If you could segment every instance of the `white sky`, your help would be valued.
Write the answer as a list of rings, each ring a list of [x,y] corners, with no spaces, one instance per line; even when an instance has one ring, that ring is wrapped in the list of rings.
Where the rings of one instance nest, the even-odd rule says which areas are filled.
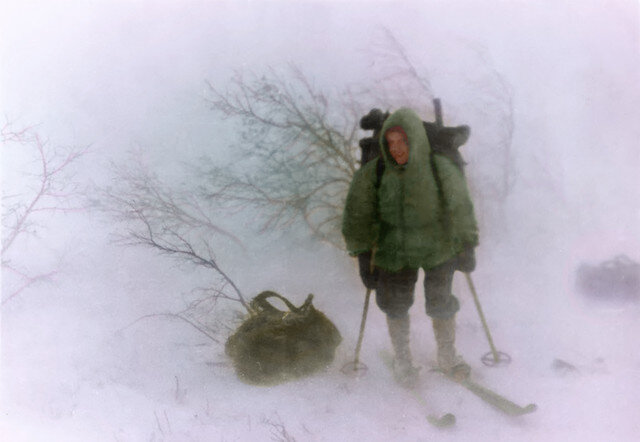
[[[234,69],[297,62],[323,82],[358,81],[366,64],[361,51],[381,24],[395,32],[417,61],[432,70],[439,66],[426,49],[448,46],[458,39],[486,46],[497,67],[514,84],[517,95],[550,112],[580,111],[578,103],[554,104],[542,90],[553,96],[595,83],[605,90],[594,95],[605,94],[611,89],[633,86],[640,73],[638,3],[630,0],[601,1],[579,1],[397,2],[296,2],[60,1],[4,1],[2,18],[2,110],[11,118],[28,118],[63,127],[92,142],[100,142],[107,132],[128,132],[135,137],[156,130],[161,123],[172,125],[199,103],[193,97],[203,90],[204,80],[224,81]]]
[[[341,90],[345,85],[368,81],[374,61],[366,49],[382,26],[387,26],[404,46],[415,64],[429,73],[435,91],[451,108],[460,109],[460,123],[473,123],[464,110],[469,98],[465,74],[477,67],[472,50],[484,48],[494,67],[511,83],[515,106],[515,150],[522,153],[540,150],[558,162],[550,172],[561,179],[571,200],[587,204],[593,196],[599,204],[620,190],[638,201],[636,170],[640,162],[638,118],[640,111],[640,7],[636,0],[361,2],[326,1],[306,2],[102,1],[91,1],[3,1],[0,17],[1,40],[0,109],[5,118],[20,125],[40,124],[41,132],[61,144],[93,145],[96,168],[131,148],[142,147],[151,158],[169,162],[208,152],[223,157],[229,153],[229,135],[204,102],[207,80],[223,88],[234,70],[277,68],[294,61],[321,86]],[[606,185],[591,193],[590,183],[603,180]]]

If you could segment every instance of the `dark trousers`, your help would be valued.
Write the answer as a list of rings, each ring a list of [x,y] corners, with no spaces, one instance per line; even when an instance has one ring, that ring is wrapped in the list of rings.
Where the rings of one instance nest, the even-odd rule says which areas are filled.
[[[389,272],[383,269],[379,269],[378,286],[376,292],[376,302],[380,309],[389,316],[396,318],[405,316],[414,301],[415,285],[417,281],[418,269],[406,268],[396,272]],[[424,285],[426,313],[432,318],[447,319],[453,316],[459,309],[459,303],[456,297],[451,294],[453,276],[455,269],[454,263],[450,261],[425,271]]]

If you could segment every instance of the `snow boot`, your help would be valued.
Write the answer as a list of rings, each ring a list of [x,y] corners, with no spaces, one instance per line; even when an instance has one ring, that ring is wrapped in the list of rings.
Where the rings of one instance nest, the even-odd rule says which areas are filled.
[[[395,380],[402,386],[406,388],[414,387],[417,383],[419,378],[419,368],[413,366],[409,342],[410,324],[409,315],[398,318],[387,316],[388,329],[395,355],[393,366],[394,376]]]
[[[470,366],[456,353],[455,344],[455,315],[447,319],[432,318],[433,329],[437,345],[437,360],[439,368],[447,375],[459,381],[467,379],[470,375]]]

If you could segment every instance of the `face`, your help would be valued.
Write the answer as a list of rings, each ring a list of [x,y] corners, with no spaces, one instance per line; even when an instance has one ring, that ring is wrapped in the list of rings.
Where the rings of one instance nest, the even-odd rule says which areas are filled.
[[[393,157],[397,164],[402,165],[406,164],[408,160],[409,156],[409,146],[405,141],[404,137],[401,133],[397,132],[390,132],[385,135],[391,156]]]

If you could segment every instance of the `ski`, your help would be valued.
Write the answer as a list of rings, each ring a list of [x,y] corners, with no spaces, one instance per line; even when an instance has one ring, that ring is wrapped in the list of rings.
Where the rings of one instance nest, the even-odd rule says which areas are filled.
[[[433,426],[439,428],[446,428],[455,425],[456,421],[455,415],[447,412],[439,415],[431,412],[433,407],[425,399],[416,389],[402,389],[409,392],[414,399],[420,406],[422,409],[427,411],[426,420]],[[393,370],[393,357],[386,352],[381,352],[382,359],[387,367],[391,370]]]
[[[429,423],[434,426],[440,428],[444,428],[453,426],[456,422],[456,418],[454,414],[450,413],[445,413],[440,416],[433,414],[427,414],[426,418]],[[415,390],[411,389],[410,392],[414,398],[420,405],[423,409],[428,410],[430,407],[426,400]]]
[[[481,385],[470,379],[459,380],[447,375],[439,369],[434,369],[432,370],[440,373],[446,378],[456,383],[461,385],[478,397],[496,409],[510,416],[519,416],[531,413],[537,411],[537,404],[531,403],[523,407],[508,399],[487,387]]]

